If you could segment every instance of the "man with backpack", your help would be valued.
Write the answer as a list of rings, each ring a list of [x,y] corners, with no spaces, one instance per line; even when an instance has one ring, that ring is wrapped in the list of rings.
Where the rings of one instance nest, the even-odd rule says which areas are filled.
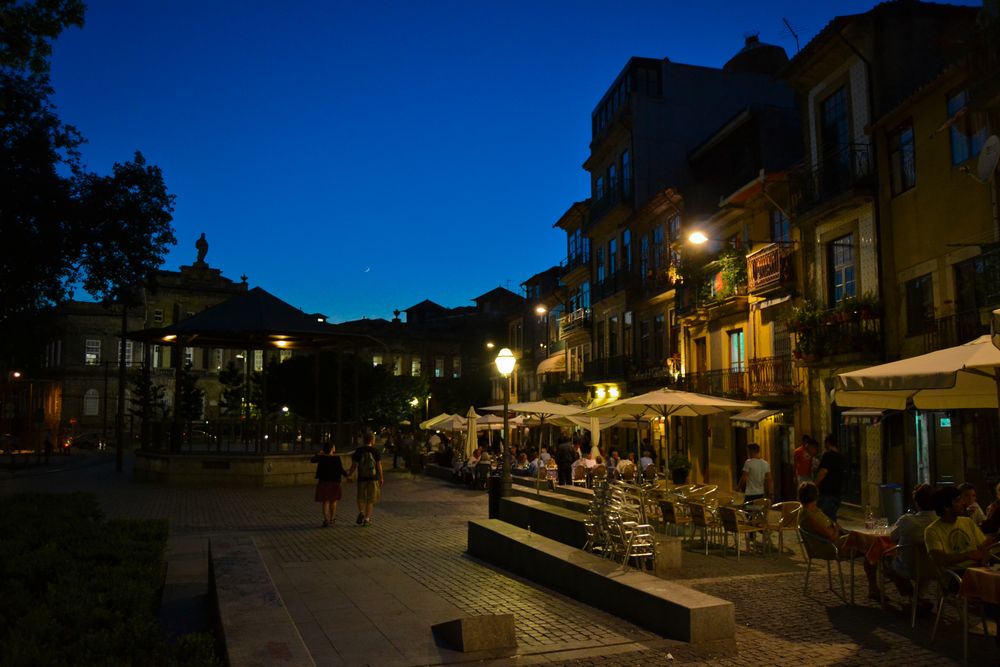
[[[366,432],[363,437],[363,445],[355,450],[352,455],[352,466],[347,476],[352,476],[356,470],[358,475],[357,499],[359,512],[356,523],[367,527],[371,525],[371,518],[374,506],[380,499],[381,486],[384,482],[383,472],[379,454],[373,445],[374,438],[372,433]]]

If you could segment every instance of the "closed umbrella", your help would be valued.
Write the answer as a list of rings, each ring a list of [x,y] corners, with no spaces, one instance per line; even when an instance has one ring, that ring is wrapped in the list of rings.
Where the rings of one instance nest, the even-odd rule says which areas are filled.
[[[466,426],[466,459],[470,458],[472,454],[475,450],[478,444],[477,435],[477,421],[479,416],[471,405],[466,416],[467,423]]]

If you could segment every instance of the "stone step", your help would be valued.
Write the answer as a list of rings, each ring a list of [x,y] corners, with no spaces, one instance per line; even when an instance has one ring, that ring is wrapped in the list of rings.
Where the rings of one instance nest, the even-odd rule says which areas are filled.
[[[719,641],[733,642],[735,633],[735,606],[730,602],[636,570],[626,570],[619,564],[497,519],[487,519],[468,522],[468,553],[476,557],[567,595],[582,602],[629,620],[664,637],[695,643]]]

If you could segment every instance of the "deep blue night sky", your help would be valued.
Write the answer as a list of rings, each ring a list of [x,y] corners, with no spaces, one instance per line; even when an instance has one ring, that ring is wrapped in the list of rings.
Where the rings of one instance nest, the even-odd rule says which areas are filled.
[[[522,280],[559,262],[565,256],[565,235],[551,226],[573,202],[588,197],[589,183],[581,164],[589,154],[590,112],[630,56],[669,57],[672,61],[719,67],[742,46],[744,35],[754,33],[794,55],[796,43],[781,21],[786,16],[804,46],[834,15],[866,11],[874,1],[693,2],[510,2],[467,0],[447,2],[195,1],[150,2],[89,0],[85,28],[66,31],[54,45],[52,75],[59,115],[90,140],[82,152],[89,168],[104,173],[138,149],[163,170],[170,191],[177,196],[174,225],[179,239],[164,268],[175,269],[196,259],[195,240],[204,230],[210,243],[207,261],[233,280],[240,276],[305,310],[325,312],[333,321],[387,316],[427,298],[453,308],[499,285],[518,291]]]

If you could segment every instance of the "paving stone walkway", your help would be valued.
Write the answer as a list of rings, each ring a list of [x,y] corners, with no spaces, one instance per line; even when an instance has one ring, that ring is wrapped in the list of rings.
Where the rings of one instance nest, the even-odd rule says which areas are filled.
[[[805,566],[797,554],[733,557],[684,552],[684,568],[676,577],[697,589],[735,602],[737,629],[736,642],[699,647],[664,639],[620,619],[465,556],[466,521],[486,517],[486,495],[434,479],[390,473],[371,528],[355,526],[354,487],[347,484],[335,527],[320,529],[320,510],[312,500],[312,488],[234,489],[182,488],[132,482],[130,473],[114,474],[113,457],[91,454],[57,470],[30,469],[0,477],[0,493],[89,491],[96,493],[109,517],[168,518],[173,540],[244,531],[254,537],[296,625],[318,665],[417,665],[468,662],[502,665],[863,665],[904,663],[908,666],[953,664],[961,649],[956,616],[950,612],[935,644],[928,645],[933,618],[921,618],[913,631],[905,614],[862,601],[864,584],[858,583],[858,606],[847,606],[826,589],[825,572],[812,578],[809,596],[802,593]],[[509,613],[515,614],[518,648],[513,654],[464,654],[435,646],[428,626],[466,614]],[[991,640],[972,636],[970,664],[1000,665],[1000,651]]]

